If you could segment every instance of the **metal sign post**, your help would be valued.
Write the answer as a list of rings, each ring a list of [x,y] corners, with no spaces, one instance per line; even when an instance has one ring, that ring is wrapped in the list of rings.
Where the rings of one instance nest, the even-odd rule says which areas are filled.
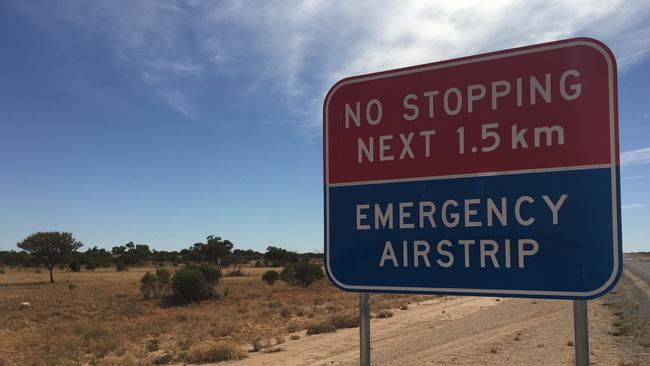
[[[369,293],[365,292],[361,292],[359,298],[359,306],[360,328],[360,366],[370,366],[370,320],[369,297]]]
[[[587,300],[573,300],[574,322],[575,352],[576,366],[589,366],[589,353],[588,330]]]

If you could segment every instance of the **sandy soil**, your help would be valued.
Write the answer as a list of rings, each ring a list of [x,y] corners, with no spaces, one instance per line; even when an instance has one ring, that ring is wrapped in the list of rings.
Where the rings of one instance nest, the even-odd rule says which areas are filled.
[[[458,297],[453,298],[438,298],[409,306],[409,310],[396,310],[394,317],[386,319],[373,319],[371,323],[372,365],[574,365],[572,301]],[[640,287],[648,285],[626,274],[613,293],[597,300],[589,301],[590,355],[592,365],[650,365],[650,345],[644,346],[641,340],[648,330],[644,326],[634,331],[615,333],[628,325],[613,327],[619,318],[640,325],[639,319],[646,319],[644,306],[638,307],[646,294]],[[280,346],[282,351],[272,353],[252,353],[246,360],[226,363],[235,366],[262,365],[359,365],[358,328],[340,330],[335,333],[307,336],[302,333],[300,339],[288,341]]]

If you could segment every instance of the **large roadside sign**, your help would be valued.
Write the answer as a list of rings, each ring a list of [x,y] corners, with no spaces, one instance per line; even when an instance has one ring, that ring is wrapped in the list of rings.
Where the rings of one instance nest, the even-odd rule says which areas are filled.
[[[331,88],[324,102],[325,267],[330,280],[342,290],[361,292],[400,292],[579,299],[597,298],[613,287],[621,274],[621,253],[616,61],[611,51],[597,39],[577,38],[343,79]]]

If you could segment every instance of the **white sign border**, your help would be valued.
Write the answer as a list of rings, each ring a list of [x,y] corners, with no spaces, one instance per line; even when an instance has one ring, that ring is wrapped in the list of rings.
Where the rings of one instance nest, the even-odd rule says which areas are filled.
[[[583,299],[595,298],[609,290],[621,275],[619,245],[619,219],[617,165],[616,148],[617,144],[614,75],[615,62],[610,53],[601,42],[587,38],[575,38],[547,45],[532,46],[505,52],[466,58],[455,61],[439,63],[379,74],[345,79],[334,85],[327,94],[323,110],[324,116],[324,124],[325,196],[325,266],[328,277],[341,289],[359,292],[365,291],[388,292],[402,292],[459,294],[528,297]],[[610,163],[597,165],[511,171],[474,173],[442,177],[435,177],[439,179],[541,172],[610,167],[611,175],[612,225],[613,231],[613,271],[607,281],[599,288],[586,292],[550,291],[495,289],[441,288],[389,286],[367,286],[347,285],[336,279],[330,267],[329,188],[352,185],[397,182],[430,179],[434,177],[424,177],[329,184],[329,120],[328,109],[331,98],[339,88],[345,85],[440,69],[498,59],[570,47],[583,46],[592,47],[604,56],[608,66],[609,108],[610,128]]]

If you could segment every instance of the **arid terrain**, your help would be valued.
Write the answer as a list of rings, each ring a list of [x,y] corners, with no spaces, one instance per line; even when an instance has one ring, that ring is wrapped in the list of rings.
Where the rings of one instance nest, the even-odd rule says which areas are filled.
[[[463,297],[430,300],[409,306],[407,311],[395,311],[395,316],[389,319],[375,319],[371,320],[372,344],[372,365],[573,365],[574,361],[572,305],[570,301]],[[645,296],[650,296],[647,285],[627,271],[617,288],[603,298],[589,302],[590,360],[592,365],[650,366],[650,316],[648,308],[639,308],[638,290],[645,288]],[[253,354],[248,358],[232,365],[359,365],[358,332],[357,328],[341,330],[336,333],[304,338],[287,344],[284,352],[268,354]]]
[[[240,359],[219,364],[238,365],[354,365],[359,363],[358,329],[356,325],[357,295],[339,291],[324,280],[307,288],[293,287],[281,282],[270,286],[259,279],[265,268],[244,268],[245,277],[224,277],[217,287],[220,298],[186,306],[170,306],[157,299],[145,300],[138,291],[139,280],[148,268],[132,268],[126,272],[104,269],[82,273],[56,272],[56,284],[46,283],[48,273],[27,269],[5,269],[0,278],[0,365],[130,365],[210,363],[222,359]],[[382,295],[372,294],[371,299],[372,365],[572,365],[574,356],[572,308],[571,301],[434,296]],[[650,286],[638,276],[626,270],[618,286],[608,295],[589,302],[589,317],[591,361],[593,365],[650,365]],[[32,310],[19,310],[19,304],[30,302]]]
[[[290,341],[289,333],[303,335],[308,327],[318,330],[321,326],[335,324],[338,328],[357,326],[357,296],[339,291],[325,280],[319,281],[306,288],[291,286],[279,281],[271,286],[260,280],[261,274],[270,268],[244,268],[245,277],[223,277],[216,288],[220,298],[183,306],[171,306],[158,299],[145,300],[139,290],[140,280],[145,272],[155,268],[131,268],[125,272],[118,272],[113,268],[75,273],[55,271],[55,284],[49,284],[47,270],[3,268],[0,278],[0,365],[76,365],[80,364],[121,365],[145,365],[167,362],[183,362],[246,357],[254,345],[265,350]],[[408,303],[431,297],[407,295],[384,295],[374,298],[372,304],[375,312],[390,308],[398,308]],[[30,302],[31,310],[20,310],[21,302]],[[212,354],[214,349],[220,350],[216,356]]]

